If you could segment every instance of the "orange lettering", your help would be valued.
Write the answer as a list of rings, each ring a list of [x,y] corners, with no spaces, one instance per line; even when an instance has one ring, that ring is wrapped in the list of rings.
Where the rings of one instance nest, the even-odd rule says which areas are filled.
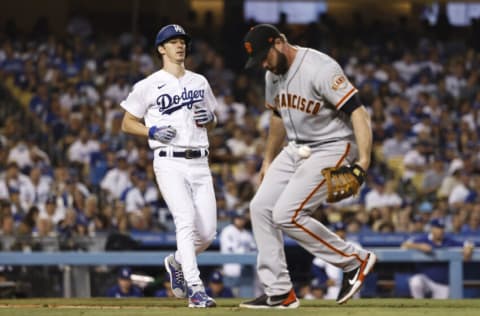
[[[312,112],[312,114],[315,114],[313,115],[317,114],[321,106],[320,102],[316,102],[314,108]]]
[[[313,106],[314,101],[310,100],[309,99],[307,107],[306,112],[310,114],[311,113],[311,109],[310,108],[312,104]]]
[[[275,96],[274,101],[275,108],[278,108],[279,106],[279,96],[277,96],[279,95]]]
[[[287,106],[285,96],[285,94],[282,94],[281,97],[281,106],[282,108],[286,108]]]
[[[297,95],[293,95],[292,98],[292,105],[291,103],[292,108],[295,108],[293,109],[297,108],[297,107],[295,102],[298,96]]]
[[[306,100],[305,98],[300,98],[299,103],[299,110],[303,111],[305,110],[305,106]]]

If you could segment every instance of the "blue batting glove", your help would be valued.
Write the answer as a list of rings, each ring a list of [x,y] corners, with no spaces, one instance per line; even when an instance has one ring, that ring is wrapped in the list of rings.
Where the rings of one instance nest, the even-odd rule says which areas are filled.
[[[212,112],[205,108],[201,107],[194,107],[194,119],[197,125],[201,125],[202,126],[207,124],[213,121],[214,119],[214,115]]]
[[[169,143],[176,135],[176,129],[170,126],[154,126],[150,127],[149,132],[148,134],[150,139],[153,139],[159,141],[163,143]]]

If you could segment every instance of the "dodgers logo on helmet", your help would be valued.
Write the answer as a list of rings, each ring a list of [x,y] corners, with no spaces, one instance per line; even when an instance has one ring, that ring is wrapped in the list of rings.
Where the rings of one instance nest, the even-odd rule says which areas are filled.
[[[172,38],[177,37],[181,37],[185,39],[187,45],[188,45],[190,41],[190,37],[185,31],[182,26],[175,24],[169,24],[171,25],[164,26],[157,34],[155,42],[155,47],[162,44]]]

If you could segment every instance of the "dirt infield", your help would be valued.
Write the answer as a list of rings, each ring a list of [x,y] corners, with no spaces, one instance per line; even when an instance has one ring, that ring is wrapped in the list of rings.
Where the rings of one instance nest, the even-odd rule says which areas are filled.
[[[103,298],[79,299],[49,299],[32,299],[0,300],[0,316],[8,316],[120,316],[142,316],[221,315],[241,315],[251,316],[271,314],[276,316],[280,311],[282,315],[360,316],[395,315],[408,316],[412,315],[435,316],[450,316],[454,314],[470,316],[479,315],[480,305],[480,300],[422,300],[400,299],[372,299],[354,300],[345,305],[339,306],[330,301],[302,301],[300,309],[290,310],[252,310],[242,309],[237,306],[241,300],[237,299],[217,299],[218,307],[214,309],[187,309],[185,300],[173,299],[154,299],[150,298],[136,299],[107,299]]]

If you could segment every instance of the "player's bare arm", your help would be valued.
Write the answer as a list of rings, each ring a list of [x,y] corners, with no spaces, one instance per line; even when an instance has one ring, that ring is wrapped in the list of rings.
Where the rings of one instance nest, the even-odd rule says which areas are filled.
[[[122,131],[131,134],[148,137],[148,129],[143,123],[140,118],[138,118],[133,115],[127,111],[125,111],[125,112],[122,123]]]
[[[424,243],[416,243],[409,240],[408,240],[404,242],[401,247],[403,249],[412,250],[416,250],[421,251],[425,253],[429,253],[432,252],[432,248],[431,245]]]
[[[281,149],[286,136],[286,132],[283,123],[282,119],[276,115],[273,114],[270,119],[270,125],[267,140],[264,159],[262,164],[261,177],[262,178],[272,161],[277,156]]]
[[[372,135],[371,122],[370,117],[364,106],[360,106],[352,112],[351,116],[351,120],[353,127],[355,137],[358,147],[359,159],[356,163],[365,170],[367,170],[370,164],[370,154],[372,150]]]

